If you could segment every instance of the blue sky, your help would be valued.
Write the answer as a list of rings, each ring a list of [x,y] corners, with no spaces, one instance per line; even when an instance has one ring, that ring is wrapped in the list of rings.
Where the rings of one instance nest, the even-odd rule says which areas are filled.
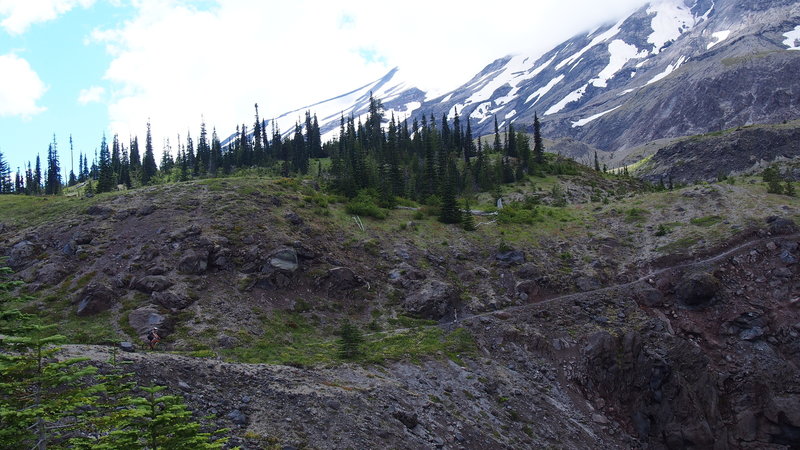
[[[189,131],[196,136],[203,119],[223,137],[231,133],[237,123],[252,122],[253,104],[258,102],[262,116],[271,117],[346,92],[380,77],[397,65],[411,83],[424,89],[444,92],[460,85],[493,60],[508,54],[522,52],[537,56],[568,37],[619,17],[645,3],[641,0],[495,0],[489,8],[485,1],[464,0],[455,2],[356,0],[329,1],[315,0],[274,1],[266,0],[0,0],[0,150],[13,169],[35,159],[37,153],[44,157],[55,133],[64,169],[70,170],[69,138],[72,134],[76,152],[94,154],[104,133],[110,138],[116,132],[125,143],[131,135],[143,136],[148,117],[152,122],[157,153],[169,139],[172,147]]]

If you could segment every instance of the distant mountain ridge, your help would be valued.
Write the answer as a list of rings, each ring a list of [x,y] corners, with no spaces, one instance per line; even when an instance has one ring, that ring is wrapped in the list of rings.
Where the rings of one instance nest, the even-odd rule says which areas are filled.
[[[800,117],[800,9],[800,3],[786,0],[661,0],[645,6],[616,22],[576,36],[542,55],[513,55],[494,60],[465,84],[437,98],[426,98],[425,92],[402,80],[402,70],[392,69],[384,77],[351,92],[283,114],[274,120],[283,132],[289,132],[306,109],[317,114],[324,137],[335,137],[341,115],[365,115],[370,91],[385,104],[386,117],[452,116],[456,110],[463,117],[468,116],[475,135],[492,133],[494,116],[502,127],[512,122],[524,128],[532,123],[534,112],[541,116],[547,137],[574,139],[601,150],[621,152],[653,140],[701,133],[757,123],[779,122]]]

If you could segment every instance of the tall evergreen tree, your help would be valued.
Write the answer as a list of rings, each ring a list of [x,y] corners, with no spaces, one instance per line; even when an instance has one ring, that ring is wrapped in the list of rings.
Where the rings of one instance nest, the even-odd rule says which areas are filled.
[[[494,136],[493,151],[497,153],[501,150],[502,146],[501,146],[499,130],[498,124],[496,115],[495,117],[494,115]]]
[[[99,169],[98,182],[96,188],[96,193],[109,192],[116,188],[115,179],[109,148],[106,139],[105,134],[103,134],[100,147],[99,159],[98,163]]]
[[[7,194],[12,192],[11,171],[9,165],[0,151],[0,194]]]
[[[536,164],[544,164],[544,146],[541,135],[541,128],[537,113],[535,113],[533,126],[534,130],[534,145],[533,154]]]
[[[141,180],[142,185],[147,185],[156,174],[158,169],[155,161],[153,149],[151,129],[150,121],[148,119],[147,126],[146,143],[144,156],[142,161]]]
[[[33,194],[40,194],[42,187],[42,173],[40,156],[37,153],[35,167],[33,175]]]
[[[262,141],[262,136],[261,123],[258,111],[258,105],[256,102],[255,107],[255,118],[253,130],[253,165],[260,166],[265,163],[265,156]]]
[[[53,141],[48,148],[47,169],[45,183],[45,193],[48,195],[58,195],[61,191],[61,170],[57,150],[56,138],[54,134]]]

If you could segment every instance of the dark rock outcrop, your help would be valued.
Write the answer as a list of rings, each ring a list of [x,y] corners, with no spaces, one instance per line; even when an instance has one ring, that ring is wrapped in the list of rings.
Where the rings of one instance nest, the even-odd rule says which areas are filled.
[[[168,291],[163,292],[152,292],[151,297],[151,302],[158,304],[170,310],[177,310],[184,309],[192,304],[195,301],[190,297],[182,293]]]
[[[131,281],[131,286],[132,288],[149,294],[153,292],[160,292],[165,290],[174,285],[173,281],[165,276],[161,275],[150,275],[139,278],[136,278]]]
[[[151,305],[134,310],[128,316],[129,325],[141,336],[145,336],[152,328],[157,327],[162,338],[172,332],[174,325],[174,321],[167,316],[163,314],[155,307]]]
[[[700,273],[692,273],[684,277],[675,288],[675,296],[676,300],[686,307],[697,308],[702,308],[710,305],[721,286],[720,282],[713,274],[702,272]]]
[[[205,249],[198,249],[196,250],[189,250],[183,255],[178,264],[178,269],[181,273],[198,275],[206,272],[208,266],[209,252]]]
[[[94,315],[107,310],[113,305],[117,298],[113,290],[107,285],[100,283],[91,283],[84,288],[78,296],[77,307],[76,312],[78,316],[87,316]]]
[[[416,290],[410,294],[406,296],[402,304],[402,308],[410,315],[416,317],[437,320],[442,318],[454,309],[455,303],[457,299],[457,291],[452,285],[436,280],[431,280],[426,282]]]

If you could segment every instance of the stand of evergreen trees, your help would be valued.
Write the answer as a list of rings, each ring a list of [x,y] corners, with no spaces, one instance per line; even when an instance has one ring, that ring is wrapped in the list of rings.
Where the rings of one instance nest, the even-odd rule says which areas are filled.
[[[257,103],[253,124],[237,126],[236,134],[223,144],[213,129],[210,138],[205,122],[201,123],[199,135],[196,142],[189,131],[183,138],[178,134],[174,149],[168,139],[164,143],[160,164],[156,163],[154,145],[149,120],[143,150],[137,136],[126,143],[114,134],[110,145],[104,135],[94,156],[79,151],[77,174],[71,170],[67,180],[69,186],[85,183],[87,192],[103,192],[157,183],[183,181],[199,177],[225,176],[243,169],[257,168],[263,173],[287,176],[309,174],[312,170],[310,159],[330,157],[331,165],[323,172],[321,163],[313,169],[332,189],[352,199],[361,191],[373,193],[381,207],[391,208],[399,196],[440,207],[442,222],[459,223],[463,218],[457,199],[475,192],[495,190],[500,184],[517,182],[530,174],[563,173],[570,167],[545,159],[538,115],[529,130],[517,130],[511,123],[501,131],[496,118],[494,137],[475,140],[469,120],[462,122],[457,110],[450,118],[446,114],[437,120],[434,116],[400,120],[393,115],[386,119],[380,100],[370,97],[366,120],[341,116],[339,136],[323,144],[316,115],[306,112],[304,121],[296,123],[293,132],[284,134],[273,123],[271,130],[259,115]],[[38,154],[33,165],[29,162],[23,174],[18,168],[15,179],[11,179],[11,171],[0,153],[0,193],[18,193],[32,195],[61,193],[63,185],[55,135],[49,147],[44,175]],[[528,135],[525,131],[533,131],[533,146]],[[70,153],[74,148],[70,136]]]

